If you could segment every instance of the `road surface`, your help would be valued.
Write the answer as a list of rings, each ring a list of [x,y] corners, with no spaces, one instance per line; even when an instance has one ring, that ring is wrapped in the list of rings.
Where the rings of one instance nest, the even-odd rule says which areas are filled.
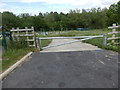
[[[117,88],[118,86],[118,54],[114,52],[110,51],[103,50],[99,51],[93,51],[82,51],[62,52],[38,52],[33,54],[31,59],[23,64],[23,65],[17,68],[11,73],[3,80],[3,88]]]
[[[25,62],[24,64],[17,68],[11,73],[3,80],[3,88],[118,88],[118,53],[101,49],[95,46],[88,44],[87,44],[80,42],[76,42],[78,43],[74,43],[56,47],[45,49],[43,51],[34,53],[29,61]],[[58,44],[66,42],[71,40],[66,39],[64,40],[53,40],[53,41],[50,45]]]

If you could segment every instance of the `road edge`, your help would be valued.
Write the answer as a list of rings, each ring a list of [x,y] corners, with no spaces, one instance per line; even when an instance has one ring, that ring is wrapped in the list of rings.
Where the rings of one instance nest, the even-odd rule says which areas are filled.
[[[0,80],[1,80],[5,77],[12,71],[17,67],[23,62],[25,61],[25,59],[32,55],[33,52],[30,52],[27,54],[22,58],[14,64],[9,68],[2,73],[0,75]]]

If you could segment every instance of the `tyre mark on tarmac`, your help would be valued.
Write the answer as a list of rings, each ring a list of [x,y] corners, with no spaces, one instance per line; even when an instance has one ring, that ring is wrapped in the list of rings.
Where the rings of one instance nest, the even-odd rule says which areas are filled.
[[[99,60],[98,60],[100,63],[105,64],[103,61]]]

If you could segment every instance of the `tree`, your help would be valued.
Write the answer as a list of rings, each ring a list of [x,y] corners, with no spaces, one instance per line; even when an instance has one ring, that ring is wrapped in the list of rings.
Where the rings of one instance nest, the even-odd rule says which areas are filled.
[[[41,30],[41,28],[49,29],[54,30],[56,30],[62,28],[92,28],[94,29],[105,28],[109,26],[114,23],[116,23],[120,24],[120,0],[117,4],[113,4],[108,8],[110,9],[105,8],[101,9],[100,7],[98,8],[84,9],[83,8],[81,13],[79,9],[71,10],[70,9],[69,13],[65,14],[61,12],[60,13],[60,14],[56,12],[51,11],[50,13],[46,12],[47,13],[42,13],[40,12],[38,16],[36,15],[33,16],[28,13],[24,13],[17,16],[11,12],[6,12],[0,13],[1,15],[2,13],[2,19],[4,28],[6,28],[6,30],[10,30],[13,27],[19,27],[21,28],[34,26],[35,28],[35,30]]]
[[[120,0],[117,4],[118,10],[117,16],[118,18],[118,24],[120,24]]]
[[[3,12],[2,15],[2,24],[4,28],[5,26],[6,30],[9,30],[13,27],[17,27],[21,26],[22,23],[21,22],[20,18],[12,13],[13,12]]]
[[[107,12],[107,16],[108,18],[107,22],[109,26],[113,24],[113,23],[117,23],[118,21],[118,13],[117,15],[118,12],[118,8],[116,4],[112,4],[109,8]]]

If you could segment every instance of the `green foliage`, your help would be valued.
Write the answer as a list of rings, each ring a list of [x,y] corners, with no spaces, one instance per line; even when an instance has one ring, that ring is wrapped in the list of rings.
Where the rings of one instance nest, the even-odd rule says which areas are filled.
[[[118,20],[118,24],[120,24],[120,0],[117,4],[118,10],[117,14]]]
[[[84,41],[84,42],[89,43],[93,45],[98,46],[100,48],[107,49],[108,50],[112,50],[120,53],[120,49],[119,46],[115,45],[110,45],[104,46],[103,43],[103,38],[95,38],[93,39],[92,39]]]
[[[51,42],[53,40],[49,39],[48,40],[44,40],[40,41],[42,42],[42,47],[44,47],[48,46]]]
[[[38,49],[28,47],[27,42],[23,39],[18,40],[20,41],[10,41],[8,45],[8,49],[2,54],[2,60],[3,58],[2,62],[2,66],[1,65],[0,67],[2,67],[2,68],[3,71],[9,67],[13,64],[15,63],[25,55],[29,52],[31,51],[35,51]]]
[[[120,24],[120,2],[119,0],[117,4],[112,4],[109,8],[106,14],[108,19],[107,18],[107,23],[108,25],[112,25],[114,23]]]
[[[10,49],[3,54],[2,67],[2,69],[3,71],[8,68],[13,64],[15,63],[25,55],[29,52],[30,52],[30,49],[29,48],[26,48],[22,49]]]
[[[2,19],[3,31],[8,31],[13,27],[18,27],[22,25],[20,18],[12,13],[13,12],[3,12],[2,15]]]
[[[27,47],[28,47],[28,46],[27,42],[23,39],[18,40],[20,41],[10,41],[8,44],[8,49],[19,49],[17,48],[23,49]]]
[[[78,9],[74,10],[70,10],[70,12],[66,14],[62,13],[53,12],[47,13],[47,12],[43,14],[44,13],[39,13],[38,17],[37,15],[35,15],[33,16],[27,13],[19,14],[21,15],[17,16],[10,12],[4,12],[2,13],[3,25],[6,31],[11,29],[13,27],[18,27],[22,28],[27,26],[28,27],[34,26],[36,31],[42,31],[44,27],[44,30],[65,30],[67,28],[86,28],[97,29],[106,28],[114,23],[119,24],[120,24],[120,2],[119,0],[117,4],[113,4],[108,8],[110,9],[105,8],[101,9],[99,6],[99,8],[83,9],[82,8],[82,12]]]

